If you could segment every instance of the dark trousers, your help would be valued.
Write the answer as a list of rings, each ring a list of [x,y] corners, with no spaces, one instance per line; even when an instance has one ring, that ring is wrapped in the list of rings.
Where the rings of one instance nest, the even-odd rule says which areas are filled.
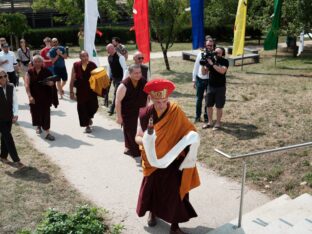
[[[205,90],[207,93],[208,83],[208,79],[202,79],[198,77],[196,77],[196,119],[200,119],[202,111],[202,103],[204,96]],[[207,110],[206,105],[204,105],[205,107],[204,115],[204,119],[207,123],[208,119]]]
[[[17,86],[18,80],[17,76],[16,75],[15,71],[11,72],[7,72],[10,84],[11,83],[15,85],[13,86]]]
[[[114,92],[112,104],[110,108],[110,112],[113,113],[114,113],[115,107],[116,93],[119,86],[121,82],[121,80],[113,80]]]
[[[1,142],[1,152],[0,157],[3,158],[7,158],[9,153],[14,162],[19,162],[20,160],[20,158],[19,158],[11,132],[12,125],[12,121],[0,121]]]
[[[109,93],[111,85],[111,81],[109,85],[104,91],[103,97],[104,99],[104,106],[108,107],[109,103]]]

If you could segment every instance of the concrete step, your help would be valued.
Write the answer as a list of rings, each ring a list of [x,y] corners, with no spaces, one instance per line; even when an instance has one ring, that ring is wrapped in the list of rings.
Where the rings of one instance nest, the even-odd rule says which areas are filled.
[[[243,215],[242,220],[242,228],[237,228],[237,219],[236,219],[207,233],[210,234],[305,234],[307,233],[312,234],[312,196],[306,193],[292,200],[288,195],[284,195],[250,212]]]
[[[312,215],[311,218],[307,218],[299,222],[293,227],[288,230],[284,233],[282,234],[311,234],[312,232]]]
[[[308,207],[302,209],[298,209],[292,212],[291,212],[284,216],[279,218],[276,220],[272,222],[262,230],[258,229],[258,231],[254,231],[253,234],[268,234],[272,233],[277,234],[284,234],[288,232],[293,233],[295,233],[293,231],[294,227],[300,227],[300,222],[302,222],[307,219],[309,220],[309,218],[312,214],[312,206],[310,207],[306,206]],[[301,227],[301,229],[306,230],[306,229]]]
[[[242,221],[243,225],[246,223],[253,221],[251,220],[256,220],[263,214],[269,214],[274,215],[274,213],[278,213],[279,208],[283,206],[287,203],[293,200],[287,195],[285,194],[271,201],[260,207],[259,207],[252,211],[243,215]],[[230,223],[237,225],[238,222],[238,218],[233,220]],[[258,220],[261,224],[263,222],[260,220]]]

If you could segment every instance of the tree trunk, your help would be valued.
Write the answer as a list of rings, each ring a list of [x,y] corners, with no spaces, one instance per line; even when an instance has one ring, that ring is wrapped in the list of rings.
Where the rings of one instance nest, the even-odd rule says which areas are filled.
[[[167,50],[164,49],[162,50],[163,54],[166,67],[167,70],[171,70],[170,69],[169,61],[167,55]]]

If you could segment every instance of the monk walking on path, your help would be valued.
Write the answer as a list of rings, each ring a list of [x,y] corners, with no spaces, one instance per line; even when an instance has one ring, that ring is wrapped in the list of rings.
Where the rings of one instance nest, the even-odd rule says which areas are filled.
[[[141,69],[140,65],[134,64],[129,67],[129,72],[130,76],[122,81],[117,91],[116,98],[117,123],[123,125],[124,129],[123,133],[124,133],[125,146],[126,148],[124,153],[131,156],[136,157],[140,156],[140,151],[135,139],[137,128],[137,122],[140,108],[146,106],[147,102],[147,94],[143,91],[146,81],[142,76]]]
[[[146,211],[150,211],[148,222],[148,226],[156,226],[156,216],[171,224],[170,234],[181,234],[185,233],[179,227],[179,223],[186,222],[191,218],[198,216],[189,201],[188,192],[200,184],[199,178],[195,162],[197,151],[193,154],[194,158],[193,163],[184,168],[186,157],[189,157],[189,152],[193,152],[190,148],[191,143],[186,142],[186,146],[182,145],[178,155],[173,153],[168,153],[171,149],[177,145],[184,136],[191,134],[196,137],[198,136],[195,128],[178,105],[168,101],[168,97],[173,91],[175,87],[171,81],[160,79],[156,79],[148,82],[143,90],[150,95],[153,105],[140,109],[139,123],[137,135],[136,139],[138,144],[142,145],[147,134],[154,134],[149,131],[155,131],[156,138],[155,147],[146,148],[151,145],[144,144],[144,148],[142,152],[142,165],[144,177],[141,186],[137,207],[137,214],[141,217],[145,215]],[[158,166],[159,160],[167,161],[166,165]],[[152,158],[153,152],[155,152],[156,158]]]
[[[89,60],[89,54],[85,51],[81,51],[80,56],[80,61],[74,63],[72,70],[70,85],[70,99],[75,100],[74,90],[74,86],[76,87],[77,107],[80,125],[82,127],[86,127],[85,132],[90,133],[92,132],[91,127],[92,123],[92,119],[97,111],[98,107],[98,102],[97,95],[90,87],[89,79],[91,75],[91,71],[97,68],[96,64]]]
[[[54,81],[46,79],[52,76],[52,73],[48,69],[43,66],[43,59],[40,55],[36,55],[33,59],[34,64],[33,68],[29,69],[25,79],[25,86],[26,90],[29,100],[30,110],[32,118],[32,122],[33,126],[37,126],[36,133],[41,135],[42,129],[45,130],[46,134],[45,139],[52,141],[56,138],[50,134],[50,127],[51,117],[50,108],[53,104],[56,109],[59,104],[57,94],[56,86]]]

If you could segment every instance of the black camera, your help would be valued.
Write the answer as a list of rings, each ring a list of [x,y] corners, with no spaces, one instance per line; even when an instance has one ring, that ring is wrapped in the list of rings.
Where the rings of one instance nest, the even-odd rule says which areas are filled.
[[[206,48],[201,54],[201,59],[199,63],[203,66],[210,67],[210,66],[207,60],[210,59],[211,59],[214,64],[216,61],[216,57],[217,53],[213,51],[210,51]]]

